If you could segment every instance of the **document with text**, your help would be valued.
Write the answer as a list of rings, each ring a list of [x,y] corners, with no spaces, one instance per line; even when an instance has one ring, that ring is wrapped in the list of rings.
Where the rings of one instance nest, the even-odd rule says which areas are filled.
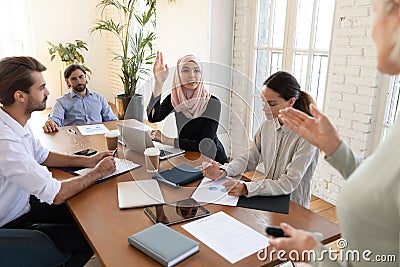
[[[109,175],[98,180],[106,180],[110,177],[112,177],[126,172],[136,168],[139,167],[140,167],[140,165],[128,160],[124,159],[115,158],[116,166],[116,170],[112,173]],[[83,175],[84,175],[94,169],[92,168],[86,168],[76,171],[76,174]]]
[[[78,129],[82,135],[91,135],[102,134],[106,133],[110,131],[105,125],[101,124],[94,124],[92,125],[83,125],[77,126]]]
[[[181,226],[183,228],[217,253],[233,264],[256,252],[265,248],[269,245],[269,241],[268,237],[258,232],[253,229],[221,211],[217,213]]]

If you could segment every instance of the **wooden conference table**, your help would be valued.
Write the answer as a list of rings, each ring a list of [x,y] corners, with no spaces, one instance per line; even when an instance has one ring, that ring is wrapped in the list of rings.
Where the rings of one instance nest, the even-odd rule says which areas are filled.
[[[143,208],[120,210],[118,206],[117,187],[118,182],[147,179],[151,179],[151,174],[146,172],[143,155],[129,150],[119,145],[119,157],[128,159],[143,166],[132,171],[102,183],[94,185],[67,201],[68,205],[80,227],[101,262],[105,266],[158,266],[157,262],[128,244],[127,237],[154,224],[143,211]],[[205,207],[213,213],[222,211],[251,227],[264,235],[266,225],[278,225],[282,222],[286,222],[296,227],[310,231],[323,233],[324,237],[323,243],[328,243],[340,238],[339,226],[311,211],[291,201],[289,214],[285,214],[234,207],[210,204]],[[82,136],[75,126],[60,127],[58,132],[50,134],[38,133],[43,145],[53,151],[70,154],[87,148],[91,148],[101,151],[107,150],[105,139],[103,135]],[[177,266],[227,266],[231,264],[201,242],[199,252],[184,260]],[[196,152],[186,152],[185,154],[161,161],[160,166],[161,171],[183,163],[199,166],[207,158]],[[160,184],[166,202],[171,202],[189,197],[199,181],[182,188],[176,189]],[[256,253],[234,264],[236,266],[259,266],[263,265],[272,266],[278,263],[277,259],[259,261]],[[54,177],[61,180],[73,176],[56,168],[51,168]],[[196,239],[181,227],[182,223],[170,226],[174,229],[196,240]],[[116,129],[115,122],[103,123],[110,129]],[[76,134],[72,133],[68,129],[76,130]]]

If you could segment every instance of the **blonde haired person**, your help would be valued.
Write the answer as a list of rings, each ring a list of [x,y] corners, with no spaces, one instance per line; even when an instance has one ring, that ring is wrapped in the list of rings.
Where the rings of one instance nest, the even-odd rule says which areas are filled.
[[[338,198],[337,211],[342,230],[342,236],[347,242],[346,250],[352,254],[359,253],[360,260],[346,261],[342,262],[347,266],[399,266],[400,218],[400,166],[399,162],[400,154],[400,120],[396,121],[395,125],[383,144],[368,158],[364,162],[354,154],[348,146],[340,137],[335,128],[326,116],[318,111],[315,107],[311,107],[313,118],[291,108],[282,110],[279,116],[289,128],[318,147],[325,153],[327,161],[348,179]],[[378,68],[381,72],[389,74],[400,74],[400,0],[377,0],[372,2],[375,12],[375,17],[372,34],[376,47],[378,63]],[[288,237],[273,239],[269,243],[278,250],[284,250],[288,253],[295,251],[301,255],[304,251],[313,250],[317,256],[317,260],[311,258],[316,266],[339,266],[338,262],[329,259],[327,254],[322,251],[328,250],[316,241],[309,233],[294,228],[286,224],[281,224],[282,228]],[[374,261],[375,257],[392,255],[396,257],[394,262],[380,262]]]

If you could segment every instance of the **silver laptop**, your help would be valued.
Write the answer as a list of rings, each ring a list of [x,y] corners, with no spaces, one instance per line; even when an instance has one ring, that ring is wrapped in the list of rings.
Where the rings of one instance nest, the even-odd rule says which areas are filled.
[[[152,141],[150,134],[151,129],[147,126],[139,121],[133,122],[130,121],[130,123],[119,124],[119,123],[116,124],[121,134],[121,142],[129,149],[139,153],[143,153],[146,148],[151,147],[157,147],[160,151],[160,158],[161,160],[169,158],[178,155],[183,154],[185,151],[175,147],[163,144],[158,142]]]

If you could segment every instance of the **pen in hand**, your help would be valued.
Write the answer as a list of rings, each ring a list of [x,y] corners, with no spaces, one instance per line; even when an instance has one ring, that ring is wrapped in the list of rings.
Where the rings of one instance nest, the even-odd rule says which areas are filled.
[[[115,157],[117,152],[118,152],[118,148],[117,148],[113,151],[112,156]]]

